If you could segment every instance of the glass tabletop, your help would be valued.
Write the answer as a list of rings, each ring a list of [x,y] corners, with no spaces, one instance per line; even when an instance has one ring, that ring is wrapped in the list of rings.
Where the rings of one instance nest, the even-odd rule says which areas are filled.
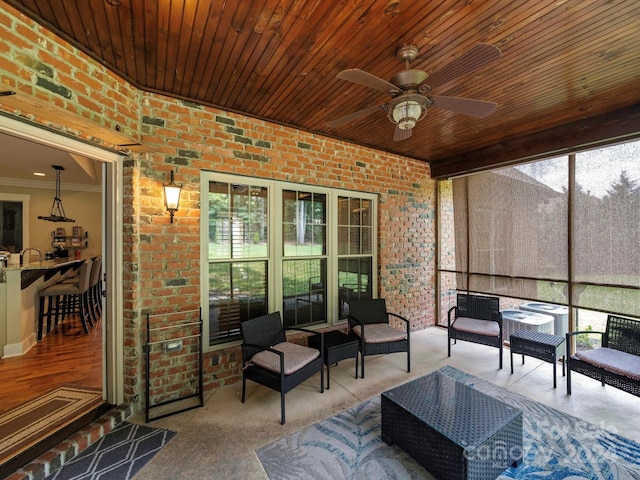
[[[469,448],[479,445],[522,413],[520,410],[455,380],[448,376],[435,372],[384,392],[382,395],[457,444]]]

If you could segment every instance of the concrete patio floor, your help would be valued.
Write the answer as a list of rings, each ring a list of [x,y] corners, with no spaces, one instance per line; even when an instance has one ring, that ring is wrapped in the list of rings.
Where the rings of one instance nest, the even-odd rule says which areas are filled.
[[[640,426],[637,421],[640,399],[609,386],[604,387],[597,381],[578,374],[572,374],[572,396],[566,395],[566,378],[562,376],[562,367],[558,364],[558,388],[553,388],[552,365],[528,356],[522,366],[520,355],[514,356],[514,375],[510,374],[509,348],[504,349],[504,369],[498,370],[498,351],[494,348],[461,341],[452,346],[452,357],[447,358],[447,337],[445,328],[433,327],[411,334],[411,373],[406,373],[406,353],[399,353],[366,357],[365,379],[354,379],[354,362],[351,358],[331,367],[331,388],[320,394],[318,374],[286,395],[286,425],[280,425],[280,394],[252,382],[247,382],[247,400],[241,404],[241,382],[206,394],[204,407],[150,422],[152,426],[170,429],[179,433],[135,476],[136,480],[213,478],[218,479],[268,479],[256,454],[256,449],[342,411],[398,385],[431,372],[445,365],[450,365],[532,399],[634,440],[640,443]],[[144,423],[144,415],[139,415],[129,420]]]

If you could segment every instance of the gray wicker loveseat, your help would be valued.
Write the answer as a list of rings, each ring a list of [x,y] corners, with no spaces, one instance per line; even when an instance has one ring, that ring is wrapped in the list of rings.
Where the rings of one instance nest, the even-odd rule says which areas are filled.
[[[640,397],[640,321],[615,315],[608,315],[605,332],[581,331],[566,333],[566,344],[571,346],[573,338],[581,334],[598,334],[601,338],[601,347],[589,350],[579,351],[567,357],[567,394],[571,394],[571,371],[577,372],[601,381],[603,386],[607,384]]]

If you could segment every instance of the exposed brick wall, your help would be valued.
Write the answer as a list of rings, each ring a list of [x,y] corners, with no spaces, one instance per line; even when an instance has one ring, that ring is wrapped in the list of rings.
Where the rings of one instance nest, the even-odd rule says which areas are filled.
[[[339,188],[356,189],[379,194],[379,295],[388,299],[389,308],[412,319],[414,329],[420,329],[435,322],[435,181],[431,179],[428,164],[259,120],[138,90],[77,50],[4,4],[0,16],[0,34],[5,41],[0,46],[0,77],[2,85],[40,98],[109,128],[121,125],[126,134],[142,140],[148,152],[131,155],[124,163],[123,231],[124,255],[124,327],[125,401],[141,407],[144,395],[144,319],[147,312],[163,312],[198,308],[200,301],[200,268],[199,193],[200,171],[207,170]],[[240,378],[240,354],[238,346],[207,354],[204,363],[206,389],[234,382]],[[170,224],[162,202],[162,187],[173,168],[177,183],[183,185],[180,207],[174,224]],[[50,126],[77,135],[62,125]],[[29,114],[36,122],[46,122]]]
[[[139,130],[139,91],[49,31],[2,2],[0,13],[0,89],[17,91],[59,107],[112,130],[118,129],[124,134],[135,137]],[[40,118],[34,112],[27,115],[31,119],[82,137],[81,133]],[[86,140],[100,141],[95,138],[84,135]]]
[[[388,299],[390,309],[411,317],[415,330],[434,323],[435,211],[435,181],[430,179],[428,165],[410,159],[388,154],[254,119],[145,92],[143,96],[142,118],[143,142],[152,151],[139,161],[140,186],[138,190],[141,215],[138,222],[140,238],[139,280],[141,309],[168,310],[177,308],[197,308],[200,302],[199,283],[199,204],[200,170],[206,170],[339,188],[359,188],[379,194],[379,295]],[[208,389],[240,379],[240,353],[237,347],[208,354],[205,359],[205,379]],[[176,183],[183,185],[180,209],[172,226],[161,204],[161,188],[172,168],[175,172]]]

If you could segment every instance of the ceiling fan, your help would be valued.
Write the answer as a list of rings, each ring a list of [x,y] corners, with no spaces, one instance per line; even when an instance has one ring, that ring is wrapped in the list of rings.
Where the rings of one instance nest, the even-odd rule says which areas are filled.
[[[493,113],[497,107],[497,103],[458,97],[434,95],[428,94],[434,89],[449,81],[488,65],[501,57],[501,51],[495,46],[481,43],[475,46],[434,74],[429,75],[423,71],[409,68],[409,63],[416,58],[419,49],[414,45],[404,45],[398,49],[397,58],[405,63],[405,70],[399,72],[387,81],[359,69],[346,69],[337,74],[337,78],[349,81],[387,93],[392,98],[389,102],[369,107],[327,122],[328,127],[338,127],[380,110],[386,111],[389,120],[396,125],[394,136],[395,142],[409,138],[416,123],[424,117],[429,107],[437,108],[481,118]]]

